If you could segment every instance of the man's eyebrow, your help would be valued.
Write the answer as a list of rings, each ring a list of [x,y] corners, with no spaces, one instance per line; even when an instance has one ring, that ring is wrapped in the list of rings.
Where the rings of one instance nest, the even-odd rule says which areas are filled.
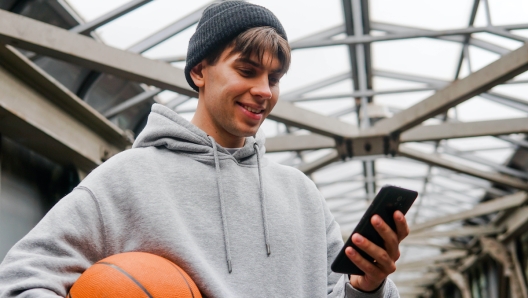
[[[253,66],[258,68],[262,68],[262,65],[260,63],[246,57],[240,57],[236,59],[238,62],[251,64]]]
[[[235,60],[242,63],[247,63],[257,68],[263,68],[261,64],[258,62],[246,57],[240,57]],[[282,72],[282,68],[278,68],[271,71],[271,72],[275,74],[276,73],[280,73]]]

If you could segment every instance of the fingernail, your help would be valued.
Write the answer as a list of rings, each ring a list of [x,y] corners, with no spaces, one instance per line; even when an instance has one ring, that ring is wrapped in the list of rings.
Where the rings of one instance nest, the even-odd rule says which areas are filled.
[[[349,253],[351,256],[355,256],[356,255],[356,251],[351,247],[349,247]]]
[[[357,235],[356,238],[356,242],[358,243],[362,243],[364,239],[363,236],[362,236],[358,234],[355,235]]]
[[[374,216],[376,217],[373,217],[373,221],[375,226],[380,226],[381,224],[381,222],[378,216]]]
[[[403,216],[399,211],[396,215],[396,219],[399,221],[402,221],[403,220]]]

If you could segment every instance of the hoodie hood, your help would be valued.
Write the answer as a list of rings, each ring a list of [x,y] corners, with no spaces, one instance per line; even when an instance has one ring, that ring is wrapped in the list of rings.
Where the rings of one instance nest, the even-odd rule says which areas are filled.
[[[216,185],[218,193],[218,198],[220,202],[220,215],[222,220],[227,268],[230,274],[232,271],[232,261],[226,207],[226,201],[222,179],[222,171],[220,163],[220,156],[231,158],[235,158],[238,164],[251,165],[256,163],[259,180],[258,182],[260,203],[263,225],[266,252],[268,256],[271,254],[270,239],[266,209],[266,197],[264,191],[264,185],[262,177],[261,160],[265,151],[263,134],[258,132],[256,138],[250,137],[246,138],[244,146],[232,155],[224,148],[218,145],[214,139],[203,131],[182,117],[172,110],[162,105],[154,104],[150,113],[147,124],[134,143],[132,148],[151,147],[164,147],[170,150],[187,154],[193,156],[210,157],[214,162],[214,166],[216,174]]]
[[[213,157],[213,140],[203,131],[167,107],[159,104],[154,104],[148,119],[147,125],[138,136],[133,144],[133,148],[150,147],[164,147],[172,151],[176,151],[188,154],[194,154]],[[255,137],[247,137],[244,146],[233,155],[220,145],[216,145],[219,156],[233,156],[239,163],[250,164],[256,164],[257,160],[255,155],[258,151],[261,158],[265,152],[264,142],[265,138],[263,133],[260,130]],[[259,151],[255,150],[256,145]]]

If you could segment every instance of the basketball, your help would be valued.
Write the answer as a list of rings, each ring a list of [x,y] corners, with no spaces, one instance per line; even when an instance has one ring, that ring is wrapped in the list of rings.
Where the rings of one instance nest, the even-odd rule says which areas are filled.
[[[196,285],[186,272],[170,261],[162,257],[153,254],[141,252],[127,252],[108,257],[98,262],[86,270],[73,285],[67,297],[72,298],[97,297],[124,297],[137,298],[151,297],[156,298],[167,297],[182,298],[193,297],[195,298],[202,297]]]

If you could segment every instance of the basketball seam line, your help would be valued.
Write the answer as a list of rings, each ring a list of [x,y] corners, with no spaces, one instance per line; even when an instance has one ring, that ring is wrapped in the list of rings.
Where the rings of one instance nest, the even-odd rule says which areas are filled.
[[[96,206],[102,228],[104,251],[106,255],[108,255],[107,250],[107,242],[106,240],[107,238],[105,225],[99,202],[96,197],[92,190],[86,187],[82,186],[77,186],[76,189],[83,190],[89,193]]]
[[[153,296],[149,293],[147,289],[142,286],[136,279],[124,270],[118,266],[117,265],[105,262],[99,262],[96,264],[101,264],[109,266],[119,271],[125,275],[129,278],[146,293],[149,298],[153,298]]]
[[[180,274],[187,285],[189,290],[190,290],[192,297],[193,298],[194,298],[194,294],[193,290],[190,285],[187,281],[185,277],[181,271],[181,269],[173,263],[165,259],[168,262],[174,267],[176,268],[179,274]]]

